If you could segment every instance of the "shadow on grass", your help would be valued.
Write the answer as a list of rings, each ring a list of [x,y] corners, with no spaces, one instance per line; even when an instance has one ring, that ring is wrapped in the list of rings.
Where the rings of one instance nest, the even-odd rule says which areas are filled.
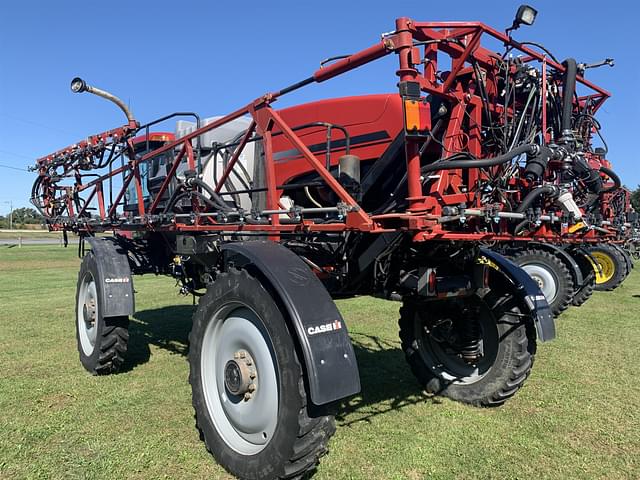
[[[187,305],[175,305],[161,308],[136,312],[129,324],[129,341],[127,357],[123,366],[123,371],[129,371],[139,365],[146,363],[150,357],[150,344],[173,353],[186,356],[188,352],[188,337],[191,327],[193,313],[196,307]]]
[[[412,405],[428,401],[439,403],[439,398],[426,396],[410,371],[398,341],[386,339],[377,336],[352,331],[350,334],[359,366],[362,390],[360,395],[343,402],[338,406],[336,419],[339,424],[345,426],[360,422],[367,422],[374,417]],[[150,344],[155,346],[186,357],[188,353],[188,337],[192,323],[192,317],[196,306],[178,305],[137,312],[130,323],[130,337],[127,358],[123,370],[128,371],[148,361],[150,357]]]
[[[372,418],[413,405],[427,401],[436,404],[440,403],[440,398],[427,395],[411,372],[398,341],[358,332],[351,331],[350,334],[359,366],[361,382],[361,393],[357,396],[343,402],[335,418],[340,426],[347,426],[361,422],[369,422]]]

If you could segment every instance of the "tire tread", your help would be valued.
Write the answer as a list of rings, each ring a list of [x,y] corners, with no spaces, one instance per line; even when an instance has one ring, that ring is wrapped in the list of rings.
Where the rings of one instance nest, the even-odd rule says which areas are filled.
[[[328,443],[331,437],[335,432],[335,418],[331,415],[322,415],[310,417],[305,386],[303,368],[298,368],[301,373],[298,379],[298,391],[301,401],[301,407],[298,414],[298,433],[294,442],[291,455],[285,463],[281,465],[275,477],[271,476],[267,478],[278,478],[282,480],[298,480],[306,477],[313,472],[319,463],[320,458],[328,452]],[[259,287],[263,288],[259,281],[244,270],[230,269],[229,271],[218,275],[216,282],[220,281],[233,282],[241,276],[244,281],[256,282]],[[202,419],[198,412],[201,407],[194,395],[192,401],[195,414],[196,427],[208,451],[213,454],[214,450],[210,444],[202,425]],[[196,382],[200,381],[193,373],[193,369],[190,370],[189,381],[193,389]],[[212,295],[205,294],[200,300],[200,304],[213,301]],[[196,344],[193,329],[189,336],[190,345]],[[296,361],[300,367],[300,363],[296,357]]]

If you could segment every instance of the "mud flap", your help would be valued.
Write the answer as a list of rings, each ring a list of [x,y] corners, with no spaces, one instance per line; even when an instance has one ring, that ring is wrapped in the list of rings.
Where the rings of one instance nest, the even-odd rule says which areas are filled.
[[[227,263],[232,262],[237,266],[245,266],[249,264],[256,268],[269,283],[283,304],[295,330],[304,358],[311,398],[314,404],[322,405],[354,395],[360,391],[360,379],[354,351],[345,323],[335,304],[324,286],[307,265],[293,252],[280,244],[269,241],[229,242],[221,247]]]
[[[480,256],[491,261],[514,287],[514,292],[519,298],[524,306],[528,309],[535,326],[538,339],[542,342],[553,340],[556,337],[554,317],[548,304],[537,283],[521,268],[501,255],[488,249],[480,248]]]
[[[90,246],[97,264],[98,276],[95,280],[101,302],[99,306],[104,317],[129,316],[133,315],[135,311],[134,291],[131,271],[127,256],[126,251],[120,247],[115,239],[111,237],[90,237],[86,239]]]

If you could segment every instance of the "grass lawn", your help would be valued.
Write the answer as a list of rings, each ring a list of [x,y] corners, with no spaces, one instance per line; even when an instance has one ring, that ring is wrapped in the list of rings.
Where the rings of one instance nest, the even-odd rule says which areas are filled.
[[[337,302],[348,323],[358,356],[363,387],[362,395],[348,401],[337,420],[338,428],[315,479],[348,479],[499,478],[640,478],[640,405],[639,344],[640,268],[613,293],[598,293],[582,307],[569,309],[558,321],[558,340],[540,345],[531,377],[515,398],[499,409],[477,409],[442,399],[431,399],[422,394],[406,365],[397,338],[397,303],[365,298]],[[79,263],[74,248],[26,246],[21,249],[0,248],[0,479],[45,478],[86,479],[230,478],[208,455],[195,430],[188,382],[187,339],[193,307],[190,298],[179,297],[171,279],[149,276],[135,279],[137,312],[131,323],[130,356],[124,373],[109,377],[92,377],[83,370],[77,357],[73,318],[76,276]]]
[[[21,237],[24,240],[52,239],[54,240],[58,239],[62,236],[62,232],[49,232],[45,230],[0,230],[0,240],[10,239],[12,240],[16,240]],[[70,239],[72,236],[70,234]]]

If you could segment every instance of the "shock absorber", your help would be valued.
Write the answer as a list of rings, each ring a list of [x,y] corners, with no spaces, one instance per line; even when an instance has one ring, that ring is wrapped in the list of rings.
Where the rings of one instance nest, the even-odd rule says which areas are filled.
[[[475,364],[483,357],[484,353],[482,335],[482,329],[479,320],[479,313],[476,308],[465,307],[462,312],[462,321],[460,337],[460,356],[466,363]]]

